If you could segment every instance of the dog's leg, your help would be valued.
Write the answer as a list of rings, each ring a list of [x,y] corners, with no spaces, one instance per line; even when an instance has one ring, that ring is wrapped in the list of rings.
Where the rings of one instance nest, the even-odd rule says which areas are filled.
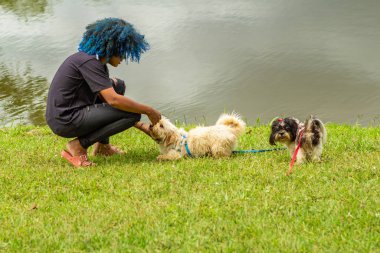
[[[284,144],[284,148],[285,146],[288,150],[290,157],[292,158],[293,155],[295,150],[295,145],[293,141],[292,143]]]
[[[299,149],[298,154],[297,152],[297,156],[296,158],[297,164],[299,164],[303,163],[303,162],[305,159],[306,158],[305,154],[302,149]]]
[[[311,161],[316,162],[320,162],[321,160],[321,155],[322,151],[321,153],[319,150],[317,151],[312,154]]]
[[[168,160],[176,160],[181,158],[181,157],[180,153],[174,150],[170,150],[169,152],[165,154],[159,154],[161,155],[157,156],[157,160],[161,161]]]
[[[225,148],[215,147],[215,146],[211,148],[211,151],[212,157],[216,158],[227,157],[231,156],[232,152],[230,149],[223,149]]]

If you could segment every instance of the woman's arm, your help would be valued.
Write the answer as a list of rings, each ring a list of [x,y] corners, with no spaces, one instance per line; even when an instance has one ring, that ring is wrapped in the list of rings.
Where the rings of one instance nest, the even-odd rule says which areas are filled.
[[[150,126],[152,126],[146,123],[144,123],[140,121],[136,123],[134,127],[135,127],[143,132],[149,136],[151,136],[151,133]]]
[[[113,87],[100,91],[100,94],[106,103],[118,109],[130,112],[138,113],[147,115],[149,119],[152,123],[153,125],[155,124],[160,120],[161,116],[160,112],[150,106],[139,103],[131,99],[124,96],[118,94],[114,91]]]

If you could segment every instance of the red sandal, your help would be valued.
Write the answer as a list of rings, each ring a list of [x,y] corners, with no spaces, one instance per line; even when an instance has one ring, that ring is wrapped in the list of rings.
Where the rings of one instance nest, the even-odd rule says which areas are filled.
[[[61,157],[65,159],[70,162],[73,166],[78,167],[86,167],[95,165],[96,164],[90,161],[89,162],[87,155],[73,156],[67,151],[65,150],[64,149],[61,153]]]

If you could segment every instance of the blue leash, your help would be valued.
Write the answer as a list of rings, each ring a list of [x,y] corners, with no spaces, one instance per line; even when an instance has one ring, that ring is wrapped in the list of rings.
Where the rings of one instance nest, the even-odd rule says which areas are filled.
[[[284,146],[283,148],[279,148],[265,149],[260,149],[242,150],[233,150],[232,153],[235,154],[255,153],[259,153],[271,151],[281,150],[285,150],[286,149]],[[182,146],[184,141],[184,144],[186,151],[189,156],[189,157],[193,157],[188,146],[188,144],[186,140],[187,136],[183,135],[182,134],[182,139],[180,143],[180,147],[178,151],[180,151],[180,150]]]
[[[265,149],[259,149],[243,150],[236,150],[232,151],[233,154],[237,154],[254,153],[259,153],[273,151],[281,150],[285,150],[287,148],[283,147],[285,148],[281,148]]]

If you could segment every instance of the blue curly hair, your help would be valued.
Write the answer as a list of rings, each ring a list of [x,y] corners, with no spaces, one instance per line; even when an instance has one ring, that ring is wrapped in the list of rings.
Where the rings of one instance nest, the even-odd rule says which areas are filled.
[[[141,54],[149,50],[149,44],[145,41],[144,36],[138,33],[130,23],[118,18],[104,18],[88,25],[81,41],[78,50],[91,55],[96,55],[100,57],[106,57],[107,63],[112,56],[118,56],[124,59],[128,62],[128,58],[131,61],[139,62]]]

